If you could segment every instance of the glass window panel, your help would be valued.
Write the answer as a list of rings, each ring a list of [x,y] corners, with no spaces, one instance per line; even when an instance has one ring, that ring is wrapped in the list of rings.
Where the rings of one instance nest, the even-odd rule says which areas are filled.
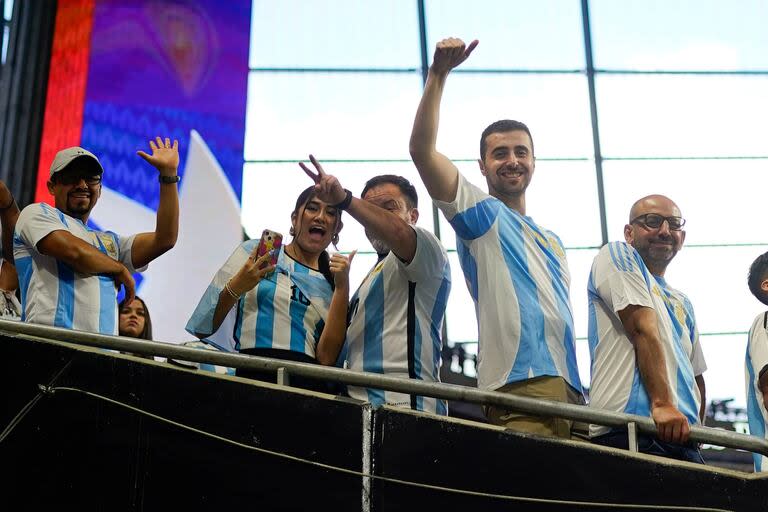
[[[593,157],[593,146],[587,83],[583,76],[564,75],[456,74],[449,77],[442,103],[437,148],[449,157],[457,159],[476,159],[479,155],[480,135],[487,126],[500,119],[514,119],[524,122],[532,132],[536,156],[540,158],[566,158]],[[415,104],[411,108],[409,123],[414,118]]]
[[[765,217],[765,199],[764,194],[767,160],[716,160],[712,161],[660,160],[656,161],[606,161],[603,165],[609,240],[623,240],[623,228],[627,221],[631,206],[636,200],[649,194],[665,194],[677,203],[686,219],[686,245],[729,243],[768,243],[768,235],[763,229],[756,229]]]
[[[289,240],[290,217],[299,193],[313,183],[296,163],[253,163],[245,165],[243,177],[242,222],[248,234],[253,237],[257,236],[263,229],[268,228],[281,232]],[[400,175],[410,180],[416,188],[420,199],[420,214],[417,225],[434,232],[431,208],[427,193],[422,184],[418,179],[418,174],[411,163],[354,163],[332,162],[325,163],[321,161],[325,171],[337,177],[342,185],[352,191],[358,198],[366,181],[374,176],[381,174],[393,174]],[[373,251],[361,225],[346,212],[342,217],[344,225],[339,237],[339,251],[348,252],[356,249],[361,252]],[[353,267],[359,267],[356,256]],[[308,161],[304,160],[311,167]]]
[[[245,138],[245,160],[303,159],[311,151],[320,158],[333,159],[409,159],[408,144],[415,111],[421,94],[421,78],[419,74],[356,73],[250,73]]]
[[[451,289],[446,310],[446,317],[448,338],[450,342],[476,341],[478,336],[476,315],[474,303],[468,291],[462,270],[458,260],[457,252],[449,252],[449,259],[452,278]]]
[[[250,56],[250,67],[326,68],[420,68],[418,14],[416,1],[374,2],[355,0],[337,0],[312,2],[304,0],[282,0],[278,1],[254,1],[252,8],[252,24]]]
[[[587,287],[590,272],[593,261],[598,252],[597,248],[586,250],[567,250],[566,253],[568,260],[568,264],[571,275],[570,297],[571,301],[574,320],[574,328],[576,337],[586,340],[588,332],[588,310]],[[587,353],[587,366],[589,363],[589,358]]]
[[[747,334],[739,334],[737,335],[704,335],[700,337],[708,369],[703,373],[706,384],[707,404],[713,400],[734,399],[730,406],[746,408],[746,399],[744,374],[745,356],[747,341]]]
[[[428,0],[425,4],[430,61],[437,42],[446,37],[461,37],[467,43],[476,38],[481,43],[467,61],[460,66],[464,69],[584,69],[584,49],[580,3],[575,0],[486,0],[473,3],[471,8],[462,0]]]
[[[355,256],[350,269],[350,299],[369,272],[377,262],[378,256],[374,253],[358,253]]]
[[[768,31],[764,30],[768,22],[768,4],[763,0],[738,0],[727,2],[712,0],[634,0],[618,2],[614,0],[591,0],[590,5],[590,18],[592,26],[592,36],[596,66],[600,68],[643,70],[717,70],[768,69]]]
[[[768,102],[765,97],[768,86],[768,76],[677,76],[597,75],[596,82],[602,153],[604,157],[763,156],[767,154],[765,138],[764,120],[768,115]]]
[[[462,344],[465,350],[466,358],[463,367],[463,372],[465,376],[476,378],[477,376],[476,367],[475,363],[478,349],[478,345],[477,342],[469,342]],[[456,362],[455,367],[458,371],[458,362]],[[471,356],[474,360],[470,360]]]
[[[575,344],[578,369],[582,386],[589,388],[591,381],[591,363],[588,343],[586,339],[577,339]]]
[[[731,247],[688,247],[683,249],[670,264],[665,275],[670,285],[685,293],[693,304],[700,333],[744,332],[748,331],[756,315],[765,308],[751,294],[747,285],[747,276],[749,267],[756,257],[768,250],[768,245],[761,246]]]
[[[588,161],[552,161],[538,160],[535,173],[526,195],[526,212],[540,225],[556,233],[567,247],[599,246],[601,242],[600,223],[594,162]],[[480,172],[477,162],[455,162],[463,175],[471,182],[483,190],[488,191],[485,179]],[[441,234],[446,247],[456,248],[454,231],[442,213],[440,213]]]

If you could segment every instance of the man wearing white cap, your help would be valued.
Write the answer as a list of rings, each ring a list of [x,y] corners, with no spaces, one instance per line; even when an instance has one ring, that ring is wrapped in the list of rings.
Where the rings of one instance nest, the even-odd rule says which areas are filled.
[[[179,211],[177,190],[178,142],[158,137],[150,143],[152,155],[140,151],[136,152],[159,171],[160,194],[155,231],[127,236],[121,236],[109,231],[97,231],[87,225],[88,218],[100,195],[103,169],[95,155],[80,147],[71,147],[58,152],[51,166],[48,190],[54,197],[55,209],[45,203],[31,204],[23,209],[16,224],[14,240],[14,255],[19,277],[22,304],[24,309],[23,321],[113,335],[117,334],[117,290],[122,284],[129,299],[134,298],[135,284],[131,273],[143,271],[150,262],[174,246],[177,238]]]

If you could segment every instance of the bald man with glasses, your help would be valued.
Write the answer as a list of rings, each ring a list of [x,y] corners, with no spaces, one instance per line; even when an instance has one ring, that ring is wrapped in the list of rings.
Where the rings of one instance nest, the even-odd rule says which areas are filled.
[[[702,375],[706,368],[692,306],[688,298],[665,281],[665,271],[685,241],[684,220],[677,205],[666,196],[652,195],[638,200],[631,208],[629,222],[624,228],[625,242],[612,242],[602,248],[593,262],[588,285],[589,309],[589,340],[592,379],[589,405],[596,408],[651,417],[657,426],[657,436],[638,435],[638,447],[641,452],[704,464],[697,446],[688,441],[691,426],[703,422],[705,406],[705,387]],[[623,448],[628,448],[627,431],[592,424],[589,435],[594,443]]]

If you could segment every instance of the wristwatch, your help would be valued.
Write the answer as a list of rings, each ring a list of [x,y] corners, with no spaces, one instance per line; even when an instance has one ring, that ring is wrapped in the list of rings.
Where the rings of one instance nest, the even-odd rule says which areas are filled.
[[[165,184],[176,183],[180,181],[180,176],[176,175],[172,176],[169,176],[159,175],[159,182]]]

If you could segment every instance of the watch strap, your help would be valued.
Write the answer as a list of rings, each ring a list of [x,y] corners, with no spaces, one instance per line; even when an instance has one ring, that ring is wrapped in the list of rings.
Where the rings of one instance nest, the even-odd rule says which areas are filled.
[[[159,175],[159,179],[160,183],[167,184],[176,183],[180,181],[180,176],[176,175],[172,176],[169,176]]]

